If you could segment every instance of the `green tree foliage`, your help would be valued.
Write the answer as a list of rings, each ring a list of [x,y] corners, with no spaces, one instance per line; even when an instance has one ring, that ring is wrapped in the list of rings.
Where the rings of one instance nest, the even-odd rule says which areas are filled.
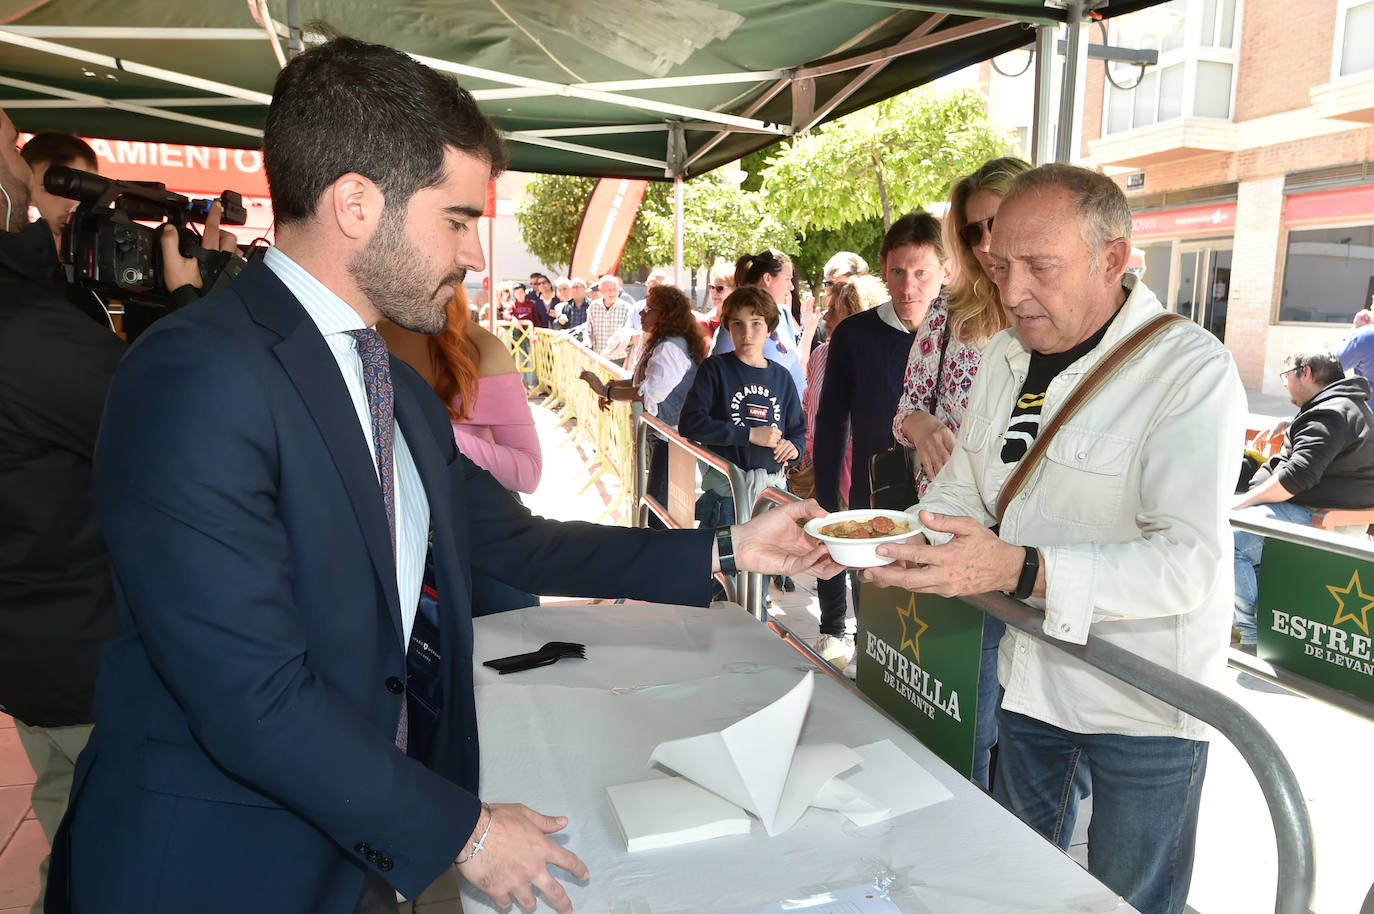
[[[739,254],[776,246],[794,258],[798,275],[810,283],[818,280],[825,261],[839,249],[860,253],[877,271],[877,254],[885,228],[896,215],[944,199],[953,180],[1008,150],[1009,137],[989,124],[983,96],[970,90],[938,94],[918,89],[838,120],[808,135],[745,157],[742,166],[747,175],[741,186],[726,181],[717,170],[684,184],[684,259],[687,267],[708,265],[718,258],[734,261]],[[527,249],[543,262],[564,269],[570,261],[572,247],[587,200],[597,182],[593,178],[543,175],[531,177],[515,216]],[[621,273],[673,262],[673,185],[667,181],[650,183],[621,260]]]
[[[769,196],[769,210],[785,223],[802,232],[881,218],[885,227],[898,215],[943,199],[955,177],[971,172],[988,159],[1007,153],[1008,135],[989,124],[984,97],[973,89],[946,93],[919,90],[899,95],[823,126],[808,136],[798,137],[771,158],[763,174],[763,192]]]
[[[526,185],[523,198],[516,210],[517,223],[526,248],[543,263],[565,271],[570,262],[573,244],[588,200],[597,182],[595,178],[554,175],[534,175]],[[655,264],[654,257],[665,241],[650,214],[670,214],[667,239],[668,261],[672,260],[671,201],[671,184],[650,183],[621,261],[622,271]]]
[[[794,234],[763,209],[764,197],[749,193],[711,173],[684,184],[684,260],[689,267],[709,264],[719,256],[733,260],[738,252],[762,249],[771,245],[793,252],[798,248]],[[571,260],[572,247],[586,205],[597,179],[568,176],[536,175],[526,184],[525,195],[516,212],[518,226],[527,249],[545,263],[565,269]],[[673,184],[655,181],[649,185],[621,259],[620,270],[625,273],[673,262]]]

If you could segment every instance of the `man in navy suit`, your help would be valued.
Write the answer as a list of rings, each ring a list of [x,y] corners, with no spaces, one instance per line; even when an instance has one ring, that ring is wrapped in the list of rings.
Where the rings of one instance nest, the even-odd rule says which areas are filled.
[[[486,804],[479,797],[469,584],[472,567],[528,590],[705,604],[710,570],[723,564],[761,571],[834,570],[795,521],[820,513],[814,502],[768,513],[751,524],[719,531],[645,531],[549,522],[532,516],[456,450],[445,408],[416,373],[376,351],[374,323],[382,317],[419,332],[437,333],[466,270],[484,267],[476,228],[489,178],[503,167],[500,136],[453,81],[390,49],[340,38],[294,59],[279,75],[265,130],[264,155],[277,222],[277,246],[225,290],[157,323],[130,352],[114,378],[95,459],[95,497],[111,553],[121,626],[102,657],[93,736],[78,765],[70,811],[55,842],[48,910],[67,912],[394,912],[394,889],[413,899],[451,864],[501,906],[535,904],[535,889],[561,912],[572,907],[548,864],[585,879],[586,865],[549,836],[568,823],[515,804]],[[439,607],[418,605],[427,551],[431,556]]]

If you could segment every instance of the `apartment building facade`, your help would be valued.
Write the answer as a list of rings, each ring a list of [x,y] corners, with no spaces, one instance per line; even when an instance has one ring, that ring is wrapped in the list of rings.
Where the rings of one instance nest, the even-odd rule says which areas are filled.
[[[1147,68],[1092,60],[1088,67],[1079,162],[1106,171],[1123,185],[1135,211],[1134,245],[1145,252],[1145,281],[1171,307],[1210,329],[1232,350],[1247,389],[1283,394],[1278,372],[1291,352],[1330,348],[1347,333],[1354,312],[1370,304],[1374,286],[1374,0],[1318,0],[1303,5],[1280,0],[1170,0],[1161,6],[1090,28],[1090,41],[1159,51],[1158,65]],[[1015,52],[983,69],[995,118],[1000,110],[1024,112],[1030,74],[1015,75]]]

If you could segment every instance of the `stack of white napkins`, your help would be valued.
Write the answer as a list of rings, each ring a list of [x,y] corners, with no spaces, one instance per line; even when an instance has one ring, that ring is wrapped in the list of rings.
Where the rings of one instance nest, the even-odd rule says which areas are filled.
[[[796,686],[775,702],[720,731],[658,744],[649,759],[681,774],[682,778],[660,778],[607,788],[610,800],[630,851],[667,847],[722,836],[748,833],[751,824],[746,810],[759,818],[770,837],[788,830],[811,805],[839,811],[861,827],[951,798],[952,793],[887,739],[854,750],[836,743],[797,746],[814,687],[814,673],[808,672]]]

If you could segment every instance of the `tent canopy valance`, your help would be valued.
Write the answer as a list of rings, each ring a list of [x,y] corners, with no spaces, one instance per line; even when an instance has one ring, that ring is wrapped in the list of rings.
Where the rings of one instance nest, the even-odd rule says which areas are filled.
[[[526,171],[659,179],[700,174],[784,138],[981,60],[1034,42],[1036,28],[1087,15],[1113,16],[1151,5],[1155,0],[1105,0],[1068,9],[1030,0],[919,2],[884,0],[412,0],[394,4],[349,0],[248,0],[193,4],[178,0],[0,0],[0,102],[22,131],[58,130],[108,138],[251,148],[258,146],[275,74],[293,48],[319,40],[325,30],[397,47],[458,78],[507,134],[512,168]]]

